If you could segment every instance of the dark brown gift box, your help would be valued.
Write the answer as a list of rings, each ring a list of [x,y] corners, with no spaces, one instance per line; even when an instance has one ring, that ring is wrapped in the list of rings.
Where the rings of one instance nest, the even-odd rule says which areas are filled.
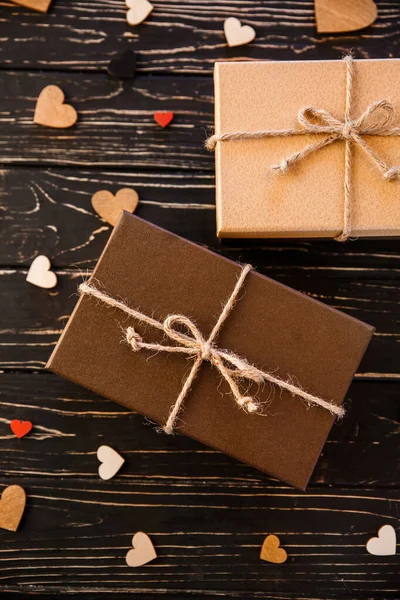
[[[284,379],[288,378],[309,392],[340,405],[373,333],[374,328],[253,271],[247,277],[238,301],[222,327],[217,340],[218,347],[230,350],[258,367]],[[123,212],[93,273],[97,286],[111,296],[159,320],[170,314],[182,314],[192,319],[207,338],[234,287],[241,269],[240,265]],[[180,413],[178,431],[232,456],[300,489],[305,489],[334,420],[328,411],[319,407],[309,407],[299,398],[268,384],[252,391],[260,401],[266,401],[264,414],[248,414],[237,406],[226,383],[215,368],[204,362]],[[135,352],[123,341],[125,328],[132,324],[147,342],[172,343],[152,327],[140,325],[124,313],[88,296],[82,296],[79,301],[48,363],[52,371],[144,415],[157,423],[165,424],[170,410],[179,394],[192,361],[182,354],[155,353],[144,349]]]

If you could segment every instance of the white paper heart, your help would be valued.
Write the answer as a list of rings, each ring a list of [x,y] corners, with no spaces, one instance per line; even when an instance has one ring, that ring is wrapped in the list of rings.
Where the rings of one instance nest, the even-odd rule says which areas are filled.
[[[40,255],[34,259],[27,274],[26,281],[32,284],[42,288],[49,289],[55,287],[57,283],[57,277],[54,272],[50,271],[51,265],[50,261],[45,255]]]
[[[378,537],[374,537],[368,540],[366,547],[367,551],[371,554],[377,556],[388,556],[396,554],[396,533],[394,528],[390,525],[385,525],[379,529],[378,533]]]
[[[129,550],[126,556],[126,561],[128,565],[132,567],[137,567],[142,566],[155,559],[157,555],[153,545],[148,535],[143,532],[137,532],[132,539],[132,543],[133,549]]]
[[[242,26],[240,20],[234,17],[230,17],[225,20],[224,25],[224,31],[227,42],[230,47],[233,47],[247,44],[254,40],[256,34],[255,30],[251,27],[246,25]]]
[[[126,4],[129,9],[126,16],[128,24],[132,26],[135,26],[143,22],[150,14],[154,8],[152,4],[147,0],[126,0]]]
[[[122,466],[124,464],[125,460],[121,455],[112,448],[106,445],[103,445],[98,448],[97,452],[97,456],[98,460],[102,463],[99,467],[98,472],[101,479],[106,480],[113,478]]]

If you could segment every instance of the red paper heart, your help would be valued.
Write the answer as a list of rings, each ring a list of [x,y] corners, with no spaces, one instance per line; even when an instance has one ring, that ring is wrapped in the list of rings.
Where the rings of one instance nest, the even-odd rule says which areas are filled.
[[[10,427],[13,432],[18,438],[22,438],[23,437],[31,431],[32,427],[32,423],[28,421],[13,420],[10,424]]]
[[[156,112],[154,115],[154,119],[160,126],[164,128],[165,127],[171,122],[174,116],[174,113],[170,112]]]

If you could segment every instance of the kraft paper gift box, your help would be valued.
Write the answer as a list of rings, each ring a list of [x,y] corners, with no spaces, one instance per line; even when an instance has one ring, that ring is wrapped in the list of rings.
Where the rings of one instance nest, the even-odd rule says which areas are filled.
[[[217,347],[236,354],[250,363],[331,402],[337,407],[341,405],[373,332],[372,327],[251,270],[246,276],[236,302],[222,326],[215,342]],[[261,405],[261,412],[249,413],[238,406],[227,383],[217,368],[205,360],[201,365],[179,415],[177,431],[228,454],[294,486],[304,490],[335,418],[328,410],[317,406],[310,407],[300,398],[272,384],[247,386],[238,383],[245,395],[252,394]],[[190,318],[207,339],[242,272],[242,266],[127,213],[122,213],[90,280],[100,291],[161,322],[170,314],[179,314]],[[121,310],[85,293],[81,297],[48,363],[50,370],[146,416],[151,421],[164,425],[195,359],[184,354],[142,349],[136,351],[124,340],[127,328],[133,326],[143,342],[179,345],[148,324],[144,325]]]
[[[216,182],[217,234],[221,238],[314,237],[336,237],[344,230],[345,139],[341,139],[299,160],[285,173],[275,173],[270,167],[329,134],[306,134],[220,142],[216,143]],[[278,62],[223,62],[215,64],[215,133],[269,130],[302,129],[297,117],[300,110],[309,106],[327,111],[340,122],[344,121],[346,108],[347,62],[336,61]],[[400,233],[400,183],[395,175],[390,182],[358,143],[350,143],[351,164],[349,170],[350,236],[394,236]],[[386,128],[400,127],[400,59],[381,60],[354,60],[351,66],[353,74],[351,96],[350,119],[356,119],[374,102],[385,100],[390,103],[395,112]],[[363,135],[362,138],[389,168],[400,164],[400,138],[383,135]],[[367,120],[366,127],[377,122],[384,126],[389,109],[379,108]]]

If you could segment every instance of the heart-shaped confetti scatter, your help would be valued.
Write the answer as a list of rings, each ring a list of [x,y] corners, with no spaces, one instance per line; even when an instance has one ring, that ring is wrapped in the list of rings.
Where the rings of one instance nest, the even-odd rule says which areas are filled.
[[[126,556],[126,561],[128,566],[135,567],[143,566],[156,558],[157,556],[156,552],[152,543],[148,535],[142,532],[139,532],[134,535],[132,539],[132,543],[133,549],[129,550]]]
[[[279,547],[280,546],[280,542],[279,538],[275,535],[268,535],[265,539],[262,546],[260,557],[262,560],[277,564],[285,562],[287,559],[287,554],[284,549]]]
[[[372,24],[377,19],[377,6],[373,0],[315,0],[315,8],[317,31],[320,33],[335,33],[353,31],[364,28]]]
[[[16,532],[20,522],[25,508],[26,500],[26,495],[24,489],[18,485],[13,485],[4,489],[0,501],[0,528]]]
[[[28,421],[13,420],[10,424],[10,427],[12,431],[16,436],[19,439],[23,437],[31,431],[32,427],[32,423]]]
[[[70,105],[64,103],[64,93],[58,86],[50,85],[43,89],[38,98],[34,115],[34,123],[53,128],[67,128],[71,127],[76,123],[78,116],[76,110]]]
[[[126,188],[122,188],[114,196],[110,191],[104,190],[96,192],[93,196],[91,201],[94,209],[99,215],[103,219],[113,226],[115,225],[122,210],[124,210],[133,213],[138,205],[139,197],[137,193],[134,189]]]
[[[46,13],[48,10],[51,4],[52,0],[11,0],[13,3],[29,8],[38,12]]]
[[[120,55],[110,61],[108,68],[108,73],[113,76],[123,79],[132,79],[135,77],[136,69],[136,58],[135,53],[130,49],[128,49]]]
[[[396,554],[396,533],[394,529],[391,525],[384,525],[379,529],[378,533],[378,537],[374,537],[368,540],[366,547],[367,551],[371,554],[377,556],[388,556]]]
[[[154,119],[161,127],[165,128],[172,120],[175,114],[171,112],[167,112],[163,111],[165,112],[156,112],[154,115]]]
[[[126,4],[129,9],[127,13],[127,21],[129,25],[134,26],[139,24],[143,22],[150,14],[154,8],[152,4],[147,0],[126,0]]]
[[[28,272],[26,279],[28,282],[39,287],[47,289],[55,287],[57,283],[57,277],[54,272],[50,271],[51,265],[50,260],[45,256],[41,255],[36,257],[32,263]]]
[[[114,477],[121,467],[126,460],[117,452],[112,448],[106,445],[103,445],[98,448],[97,453],[97,458],[101,463],[98,470],[100,478],[104,480],[108,480]]]
[[[230,47],[241,46],[249,43],[254,40],[256,34],[255,30],[251,27],[246,25],[243,26],[240,21],[240,20],[234,17],[230,17],[225,20],[224,25],[224,31],[227,42]]]

